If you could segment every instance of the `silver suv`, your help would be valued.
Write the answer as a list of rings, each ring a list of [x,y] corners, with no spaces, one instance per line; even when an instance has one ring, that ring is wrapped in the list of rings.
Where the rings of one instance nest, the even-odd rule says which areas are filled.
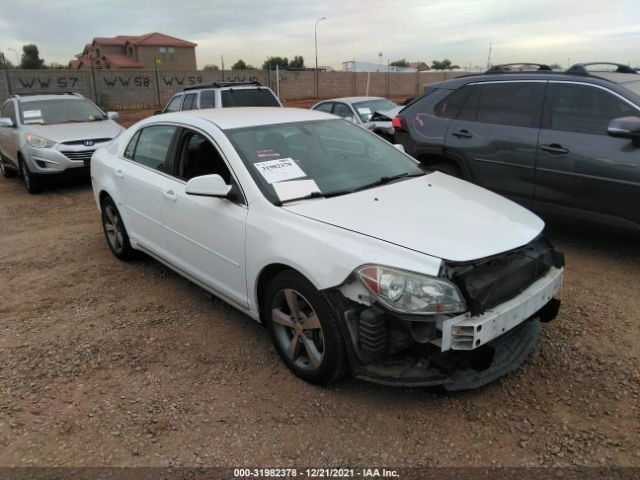
[[[12,177],[19,173],[24,179],[26,188],[29,193],[37,193],[42,190],[44,178],[67,173],[87,172],[94,150],[105,145],[120,134],[124,129],[113,120],[119,117],[116,112],[104,112],[91,101],[76,93],[60,94],[14,95],[5,101],[0,110],[0,170],[5,178]]]
[[[244,107],[282,107],[281,102],[271,89],[256,81],[254,82],[218,82],[188,86],[173,96],[162,112],[159,111],[155,114],[191,110],[213,108]]]

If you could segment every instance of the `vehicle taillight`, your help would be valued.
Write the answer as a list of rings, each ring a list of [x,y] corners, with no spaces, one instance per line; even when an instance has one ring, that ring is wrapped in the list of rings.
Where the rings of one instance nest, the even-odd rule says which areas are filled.
[[[397,116],[392,119],[392,126],[393,126],[395,130],[402,130],[403,128],[399,117]]]

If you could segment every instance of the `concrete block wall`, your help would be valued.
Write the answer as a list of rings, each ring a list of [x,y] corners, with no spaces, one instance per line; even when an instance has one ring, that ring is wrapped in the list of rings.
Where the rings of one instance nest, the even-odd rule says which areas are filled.
[[[75,91],[95,101],[105,109],[116,110],[163,107],[176,92],[189,85],[219,81],[259,81],[276,91],[276,73],[263,70],[248,70],[200,71],[137,69],[107,70],[9,70],[10,85],[5,71],[0,77],[0,103],[9,96],[9,86],[14,93],[35,93]],[[365,95],[369,80],[369,96],[379,96],[410,97],[419,94],[425,84],[443,80],[465,74],[465,72],[425,72],[417,73],[357,72],[319,72],[319,98],[327,98],[358,95]],[[284,100],[316,98],[315,71],[280,71],[280,97]]]

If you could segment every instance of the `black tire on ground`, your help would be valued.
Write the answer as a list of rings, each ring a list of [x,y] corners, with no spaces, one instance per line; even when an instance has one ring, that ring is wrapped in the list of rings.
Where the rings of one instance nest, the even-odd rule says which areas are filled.
[[[101,214],[103,229],[108,245],[115,256],[121,260],[125,261],[135,258],[135,251],[131,246],[126,229],[116,205],[110,197],[105,196],[101,203]]]
[[[23,159],[20,159],[20,164],[21,174],[23,178],[27,192],[31,194],[36,194],[41,192],[43,188],[42,180],[34,176],[30,171],[26,163]]]
[[[430,165],[428,167],[429,169],[441,172],[457,178],[463,178],[460,169],[456,165],[448,163],[440,163],[436,164]]]
[[[0,156],[0,172],[4,178],[12,178],[16,176],[17,175],[17,171],[13,168],[6,165],[5,158],[1,153]]]
[[[326,385],[336,381],[346,373],[346,357],[344,341],[334,313],[323,296],[319,292],[306,278],[296,272],[289,270],[277,274],[267,288],[264,299],[266,325],[277,352],[289,369],[298,377],[310,383],[321,385]]]

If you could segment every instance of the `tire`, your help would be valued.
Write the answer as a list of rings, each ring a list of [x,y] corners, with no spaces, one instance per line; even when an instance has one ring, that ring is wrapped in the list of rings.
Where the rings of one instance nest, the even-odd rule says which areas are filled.
[[[17,175],[17,171],[13,168],[7,166],[5,162],[5,158],[1,153],[0,155],[0,172],[4,178],[12,178],[16,176]]]
[[[438,164],[429,165],[428,168],[432,170],[441,172],[454,177],[459,178],[463,178],[460,169],[455,165],[448,163],[440,163]]]
[[[125,261],[135,258],[135,251],[131,246],[126,229],[116,205],[110,197],[105,197],[101,203],[101,215],[104,234],[108,244],[113,254],[119,259]]]
[[[41,179],[35,178],[22,158],[20,164],[21,174],[25,183],[25,187],[28,193],[32,194],[36,194],[41,192],[43,187]]]
[[[298,377],[312,384],[325,385],[335,382],[344,375],[346,362],[344,341],[332,310],[325,299],[319,292],[306,278],[294,271],[284,271],[275,276],[266,290],[264,304],[267,311],[266,324],[277,352],[289,369]],[[296,307],[299,313],[293,312]]]

